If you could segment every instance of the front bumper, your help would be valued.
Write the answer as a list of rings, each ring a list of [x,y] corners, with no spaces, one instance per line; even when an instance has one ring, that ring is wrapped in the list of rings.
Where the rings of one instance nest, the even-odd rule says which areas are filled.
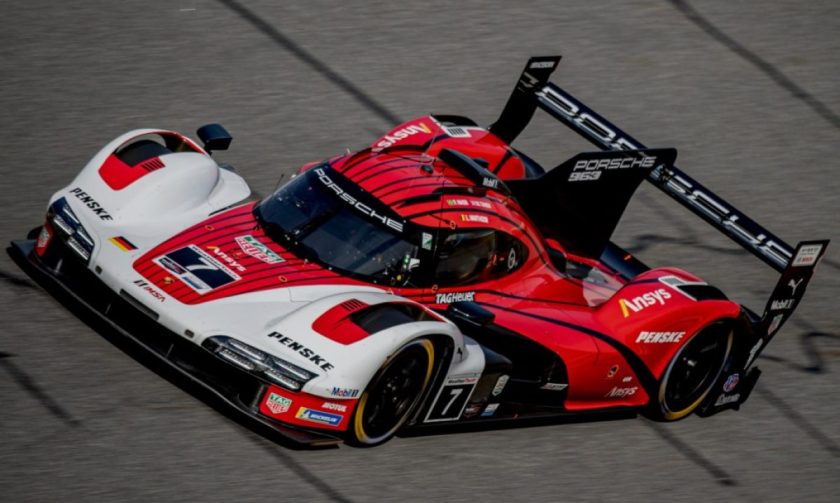
[[[155,313],[144,306],[125,291],[115,292],[105,285],[68,250],[58,250],[58,261],[54,255],[50,261],[59,266],[51,268],[35,254],[35,240],[12,241],[7,251],[20,268],[48,292],[61,300],[66,300],[105,323],[119,335],[132,341],[136,346],[210,393],[228,407],[263,426],[267,426],[292,442],[309,446],[335,445],[343,441],[338,437],[317,431],[302,430],[260,415],[260,402],[269,385],[214,356],[209,352],[157,323]]]

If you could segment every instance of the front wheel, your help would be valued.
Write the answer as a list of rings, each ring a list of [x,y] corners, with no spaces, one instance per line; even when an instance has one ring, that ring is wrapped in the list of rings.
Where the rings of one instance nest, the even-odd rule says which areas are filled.
[[[352,420],[348,439],[349,443],[360,446],[373,446],[385,442],[395,434],[415,410],[430,381],[434,365],[435,349],[431,341],[425,337],[409,342],[393,354],[382,366],[373,378],[361,396]]]
[[[733,345],[734,335],[731,324],[724,321],[718,321],[702,329],[683,346],[674,357],[665,371],[658,390],[657,401],[650,411],[651,419],[671,421],[683,418],[695,410],[708,395],[729,361]]]

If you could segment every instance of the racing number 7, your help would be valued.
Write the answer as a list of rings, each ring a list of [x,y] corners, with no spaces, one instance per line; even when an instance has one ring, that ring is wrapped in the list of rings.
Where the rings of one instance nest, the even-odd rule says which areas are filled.
[[[458,420],[477,382],[477,378],[472,378],[466,379],[460,378],[456,378],[455,382],[450,380],[441,389],[436,398],[434,403],[427,416],[425,422],[448,421]]]

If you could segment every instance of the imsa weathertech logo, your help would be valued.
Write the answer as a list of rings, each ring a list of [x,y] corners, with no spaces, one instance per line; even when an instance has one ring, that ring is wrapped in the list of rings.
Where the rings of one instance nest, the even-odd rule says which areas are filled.
[[[664,305],[666,300],[671,298],[671,294],[666,289],[660,288],[655,291],[646,293],[640,296],[635,297],[629,300],[623,298],[618,301],[620,307],[625,318],[629,317],[630,313],[637,313],[648,307],[656,305]]]

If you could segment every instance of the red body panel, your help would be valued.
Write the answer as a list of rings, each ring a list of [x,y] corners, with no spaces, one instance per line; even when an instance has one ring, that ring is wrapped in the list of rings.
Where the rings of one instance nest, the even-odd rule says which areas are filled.
[[[358,401],[357,399],[330,400],[301,392],[297,393],[272,385],[268,389],[261,399],[259,409],[263,415],[285,422],[308,428],[317,428],[336,431],[342,431],[347,429],[353,411]]]
[[[454,148],[470,156],[482,158],[502,179],[524,176],[524,166],[513,150],[487,131],[469,127],[455,136],[430,115],[401,125],[375,142],[371,149],[330,159],[331,167],[409,221],[431,229],[489,228],[509,234],[524,246],[524,258],[502,276],[459,287],[383,288],[441,311],[455,300],[472,300],[495,314],[495,324],[531,339],[560,356],[568,371],[568,394],[564,405],[569,411],[644,405],[650,400],[639,371],[658,379],[670,359],[683,343],[713,319],[738,317],[740,306],[728,301],[697,301],[659,279],[665,276],[674,276],[691,283],[699,279],[679,269],[654,269],[628,281],[600,262],[567,254],[567,259],[591,271],[584,280],[560,270],[551,262],[544,239],[514,199],[497,190],[474,189],[475,183],[434,156],[442,148]],[[135,261],[134,268],[151,283],[183,303],[195,304],[254,291],[303,285],[328,284],[362,284],[297,257],[267,237],[251,213],[255,204],[247,204],[219,214],[167,240]],[[161,265],[160,258],[190,245],[198,248],[218,266],[227,267],[238,279],[202,294]],[[347,318],[352,311],[338,305],[315,322],[312,328],[338,342],[349,345],[368,335]],[[264,414],[296,424],[312,427],[312,421],[295,417],[293,411],[279,413],[268,409],[265,398],[261,408]],[[289,391],[281,390],[288,398],[318,409],[311,399],[292,398]],[[303,166],[301,172],[313,167],[314,163]],[[267,262],[265,253],[276,258]]]
[[[122,190],[147,174],[165,167],[165,165],[158,156],[141,162],[134,166],[130,166],[123,162],[116,155],[111,154],[102,165],[100,168],[99,173],[104,182],[113,190]]]

